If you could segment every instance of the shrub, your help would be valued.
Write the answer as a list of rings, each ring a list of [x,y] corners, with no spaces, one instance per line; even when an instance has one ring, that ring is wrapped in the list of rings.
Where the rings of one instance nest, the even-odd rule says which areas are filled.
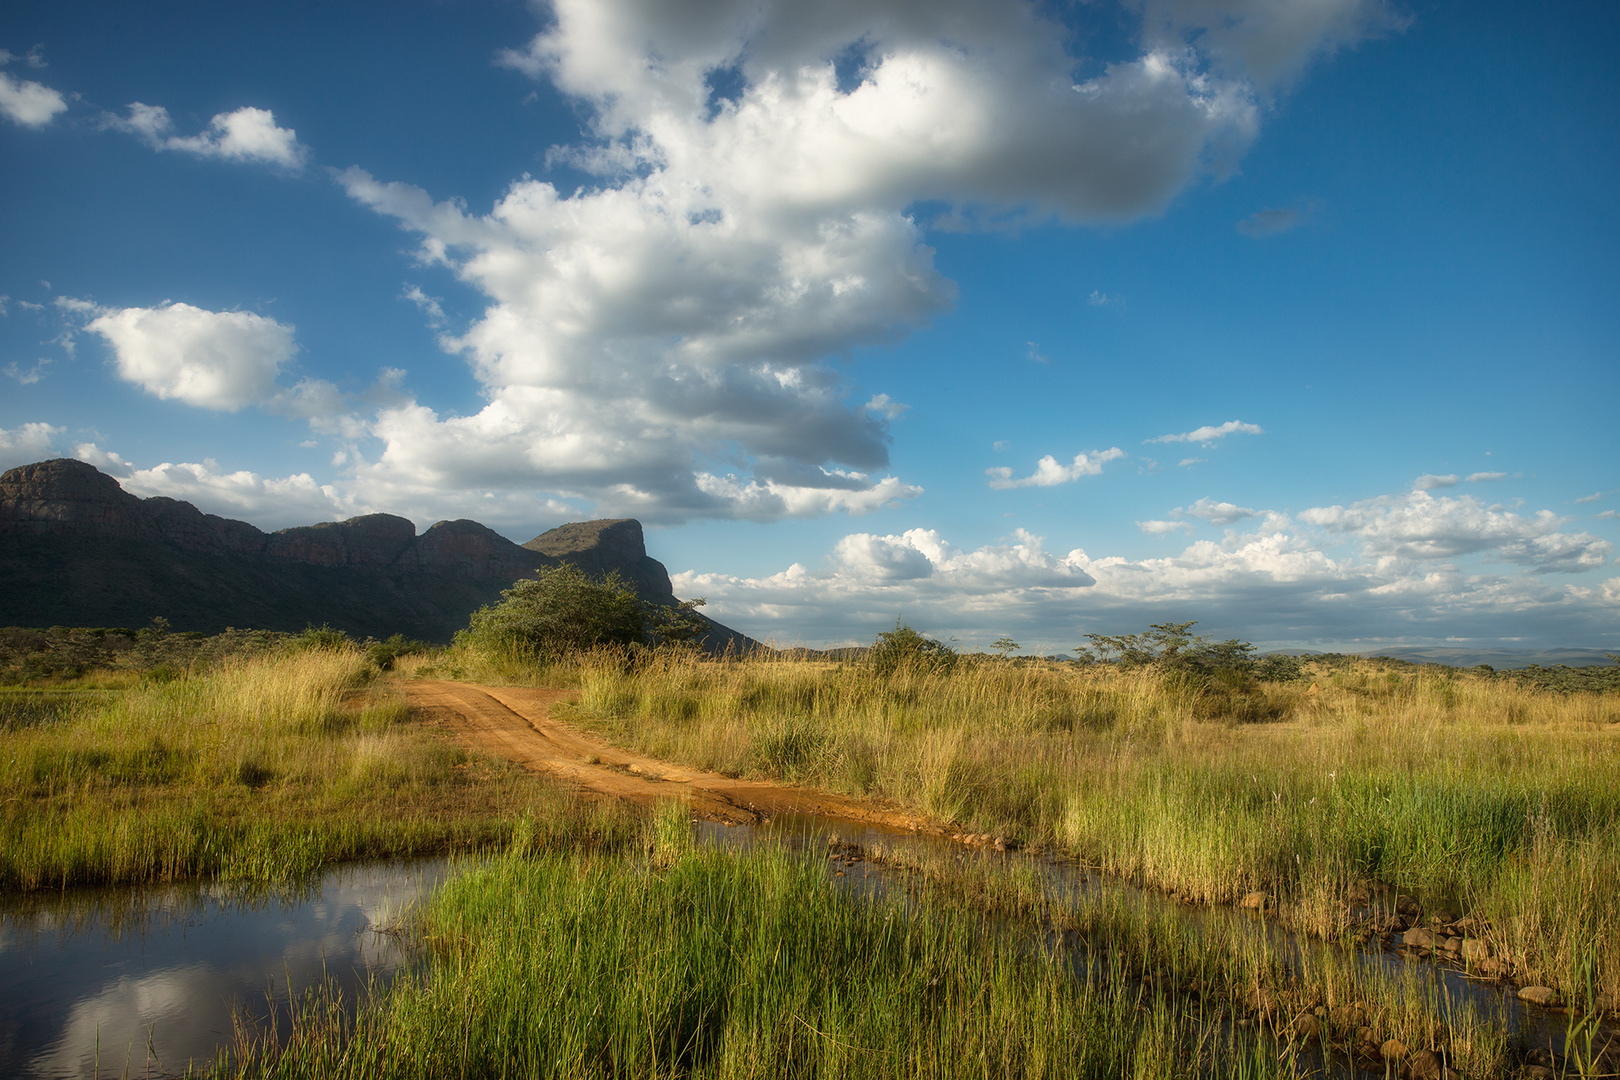
[[[495,655],[515,655],[545,660],[558,659],[574,651],[603,646],[645,645],[648,641],[648,618],[646,606],[616,572],[595,580],[570,562],[537,571],[534,578],[522,580],[503,592],[500,604],[483,607],[472,615],[469,628],[457,636],[458,643]]]
[[[294,651],[305,651],[310,650],[333,651],[344,649],[354,645],[347,633],[324,624],[320,627],[309,626],[289,642],[289,647]]]
[[[408,639],[402,634],[396,633],[385,640],[370,642],[366,647],[366,657],[381,671],[390,671],[399,658],[412,655],[424,655],[430,653],[433,647],[427,643],[418,640]]]
[[[880,633],[868,656],[868,661],[879,674],[892,675],[903,670],[926,670],[944,673],[949,671],[958,659],[958,655],[949,644],[927,637],[897,619],[895,630]]]
[[[1255,677],[1266,681],[1281,682],[1297,680],[1303,677],[1304,671],[1303,663],[1300,657],[1286,654],[1269,654],[1259,659],[1254,668]]]

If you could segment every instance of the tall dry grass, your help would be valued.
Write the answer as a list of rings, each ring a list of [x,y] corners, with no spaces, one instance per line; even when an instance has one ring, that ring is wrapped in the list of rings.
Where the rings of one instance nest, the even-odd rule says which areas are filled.
[[[375,672],[356,648],[281,652],[234,660],[200,673],[161,682],[145,681],[120,692],[13,696],[10,711],[21,718],[1,732],[0,787],[9,794],[0,821],[0,889],[124,883],[211,875],[262,880],[296,877],[339,859],[416,854],[507,842],[520,812],[547,802],[565,805],[567,795],[502,763],[475,758],[414,722],[396,686],[370,683]]]
[[[963,663],[950,672],[904,671],[887,679],[858,664],[754,661],[723,663],[671,652],[633,662],[611,653],[582,657],[559,673],[579,686],[576,722],[642,752],[730,774],[770,777],[893,800],[973,830],[1062,850],[1111,873],[1203,902],[1227,904],[1252,891],[1266,891],[1300,925],[1328,935],[1343,925],[1347,888],[1368,877],[1420,896],[1428,912],[1469,913],[1488,921],[1493,944],[1527,979],[1620,994],[1620,892],[1602,884],[1620,879],[1620,694],[1553,694],[1481,675],[1358,664],[1314,670],[1310,679],[1280,684],[1201,682],[1140,670],[1001,662]]]

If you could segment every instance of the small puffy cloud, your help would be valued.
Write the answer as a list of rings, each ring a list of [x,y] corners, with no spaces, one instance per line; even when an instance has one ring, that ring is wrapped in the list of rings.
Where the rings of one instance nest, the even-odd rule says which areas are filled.
[[[862,533],[845,536],[834,549],[833,558],[836,565],[845,573],[867,580],[880,581],[911,580],[929,577],[934,573],[934,565],[925,552],[916,546],[912,538],[901,536],[879,536]]]
[[[1201,519],[1218,526],[1224,526],[1243,520],[1259,516],[1256,510],[1239,506],[1229,502],[1220,502],[1204,497],[1187,507],[1173,510],[1173,516],[1183,516]]]
[[[214,116],[205,130],[193,136],[172,135],[173,122],[165,107],[136,102],[129,105],[127,118],[108,117],[107,125],[136,134],[155,149],[185,152],[201,157],[253,164],[264,164],[292,170],[301,169],[308,157],[308,149],[297,142],[295,129],[278,127],[271,111],[248,106]]]
[[[1061,464],[1051,455],[1042,456],[1034,472],[1026,477],[1015,479],[1011,467],[995,467],[985,470],[990,478],[989,487],[999,490],[1028,487],[1049,487],[1072,482],[1082,477],[1101,474],[1104,464],[1127,456],[1120,448],[1114,447],[1107,450],[1077,453],[1069,464]]]
[[[1264,434],[1263,429],[1259,425],[1234,420],[1218,425],[1205,425],[1185,433],[1164,435],[1145,440],[1146,443],[1164,443],[1193,442],[1210,445],[1229,435],[1237,433],[1254,434]]]
[[[50,457],[57,440],[65,433],[65,428],[42,422],[30,422],[11,429],[0,428],[0,469],[6,469]]]
[[[90,319],[104,313],[106,309],[92,301],[70,296],[56,296],[52,302],[55,308],[63,314],[83,319]],[[45,287],[49,288],[48,282],[41,282]],[[35,304],[33,309],[38,310],[40,306]]]
[[[1450,559],[1473,553],[1490,553],[1541,572],[1576,572],[1604,565],[1613,545],[1585,532],[1568,534],[1559,531],[1567,521],[1544,509],[1529,517],[1485,505],[1471,496],[1436,497],[1421,489],[1403,495],[1374,498],[1349,505],[1307,509],[1298,515],[1300,520],[1333,533],[1356,538],[1369,556],[1419,560]]]
[[[118,375],[160,398],[180,400],[190,405],[233,412],[245,406],[266,403],[278,392],[274,381],[280,369],[296,352],[293,328],[250,312],[213,312],[182,303],[168,303],[155,308],[128,308],[103,312],[87,324],[86,329],[104,337],[112,347]]]
[[[61,92],[35,81],[18,79],[7,72],[0,71],[0,113],[13,123],[23,127],[38,128],[44,127],[69,107]]]
[[[863,406],[868,413],[879,415],[891,420],[896,418],[910,409],[908,405],[891,400],[888,394],[876,394]]]
[[[1148,520],[1136,522],[1137,527],[1143,532],[1150,535],[1163,535],[1175,532],[1191,532],[1193,528],[1192,523],[1186,521],[1170,520]]]
[[[128,476],[133,470],[133,465],[118,453],[102,449],[99,445],[93,442],[84,442],[76,445],[73,457],[85,462],[110,475],[121,478]]]

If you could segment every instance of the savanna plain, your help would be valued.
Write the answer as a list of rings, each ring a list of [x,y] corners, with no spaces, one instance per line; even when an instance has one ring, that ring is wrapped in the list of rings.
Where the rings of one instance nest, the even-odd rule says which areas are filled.
[[[355,1002],[326,987],[304,997],[278,1031],[245,1023],[207,1072],[218,1076],[1258,1076],[1338,1074],[1477,1077],[1616,1074],[1608,1027],[1620,990],[1620,693],[1610,669],[1512,674],[1329,656],[1275,664],[1078,663],[881,649],[843,659],[715,658],[684,647],[589,649],[542,657],[467,637],[446,651],[399,642],[357,645],[332,632],[180,640],[157,629],[114,657],[52,670],[12,665],[0,694],[1,888],[14,894],[207,877],[257,884],[299,880],[344,860],[463,855],[459,874],[401,918],[422,963]],[[869,848],[882,887],[848,888],[822,851],[700,843],[679,800],[643,807],[597,797],[478,749],[406,703],[406,686],[417,676],[568,690],[551,717],[611,744],[684,766],[854,796],[917,815],[936,844]],[[1434,973],[1441,964],[1466,979],[1507,984],[1556,1014],[1567,1033],[1551,1054],[1482,997],[1448,995]],[[1053,868],[1109,887],[1063,889]],[[1366,963],[1387,943],[1401,945],[1405,961]]]

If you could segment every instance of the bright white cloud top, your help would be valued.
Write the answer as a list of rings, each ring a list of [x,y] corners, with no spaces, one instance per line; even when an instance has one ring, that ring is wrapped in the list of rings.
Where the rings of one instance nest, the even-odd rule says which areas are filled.
[[[940,631],[1073,645],[1079,632],[1160,614],[1284,644],[1470,637],[1592,643],[1616,637],[1613,509],[1577,501],[1615,490],[1620,447],[1592,418],[1616,381],[1616,317],[1595,282],[1615,280],[1620,227],[1600,177],[1619,167],[1617,106],[1579,89],[1609,62],[1593,45],[1620,22],[1610,11],[1555,25],[1509,5],[1488,5],[1463,27],[1442,11],[1363,0],[1165,0],[1059,8],[1016,1],[554,0],[523,14],[404,4],[384,45],[363,5],[325,7],[300,31],[253,11],[132,28],[121,52],[96,45],[60,13],[26,12],[8,48],[47,42],[53,69],[31,79],[0,49],[0,135],[6,139],[8,252],[0,295],[0,433],[7,462],[75,452],[128,484],[273,526],[382,509],[416,518],[477,517],[522,539],[567,518],[635,515],[655,527],[652,546],[721,617],[756,635],[816,641],[868,638],[902,613]],[[1564,126],[1530,126],[1479,104],[1507,86]],[[1582,170],[1547,170],[1537,139],[1589,158]],[[1475,141],[1444,152],[1425,134],[1434,122]],[[1547,385],[1524,385],[1524,357],[1534,355]]]
[[[134,102],[127,107],[127,118],[109,117],[106,124],[136,134],[154,149],[178,151],[202,157],[242,163],[271,165],[287,169],[300,169],[308,155],[308,150],[298,143],[295,130],[278,127],[271,111],[250,106],[215,115],[203,131],[193,136],[172,135],[175,125],[166,108]]]
[[[275,393],[275,377],[296,352],[293,329],[251,312],[209,312],[184,303],[168,303],[155,308],[129,308],[103,313],[87,324],[86,329],[105,338],[111,346],[118,375],[159,398],[176,399],[197,407],[234,412],[245,406],[264,403]]]
[[[0,71],[0,113],[13,123],[26,127],[42,128],[67,109],[67,103],[61,93],[33,80],[19,79],[4,71]]]

